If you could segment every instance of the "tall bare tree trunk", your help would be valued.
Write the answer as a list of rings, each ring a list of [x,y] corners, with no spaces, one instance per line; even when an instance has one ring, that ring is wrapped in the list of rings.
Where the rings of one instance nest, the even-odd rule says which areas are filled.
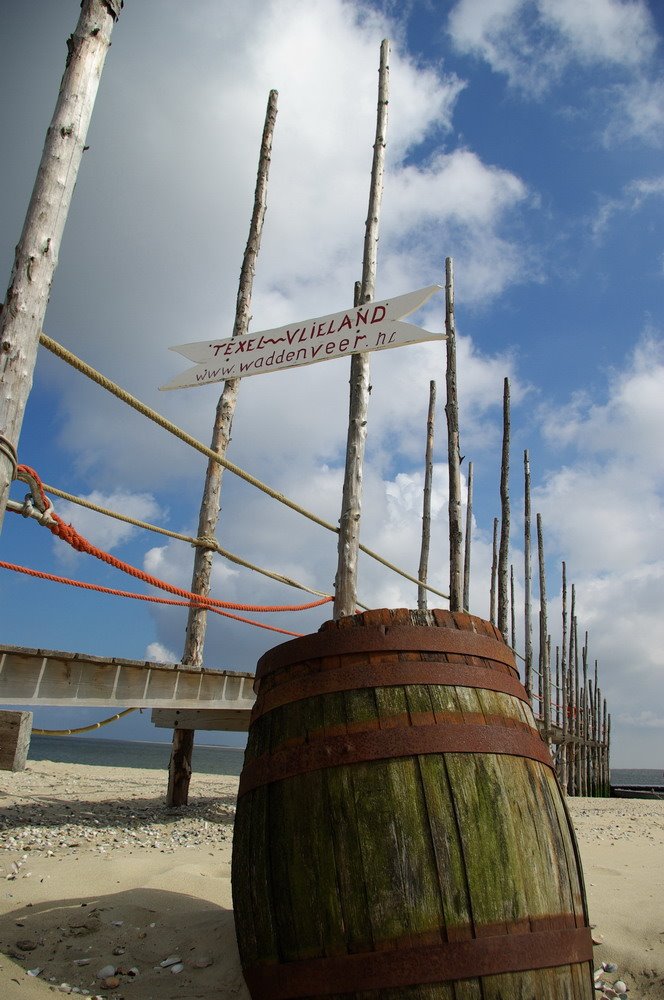
[[[533,651],[532,640],[532,602],[531,598],[532,582],[531,537],[531,512],[529,456],[527,449],[524,453],[524,616],[525,676],[525,689],[532,706],[533,701],[532,668]]]
[[[496,624],[496,601],[497,579],[498,551],[498,518],[496,517],[493,522],[492,555],[490,591],[490,605],[489,616],[492,624]]]
[[[357,603],[357,571],[360,536],[363,466],[366,437],[368,402],[370,391],[370,353],[353,355],[351,362],[348,437],[338,547],[338,561],[335,585],[334,618],[355,614]],[[385,38],[381,44],[376,132],[371,177],[368,214],[365,227],[363,270],[359,304],[371,301],[374,295],[376,273],[380,210],[382,195],[388,111],[390,43]]]
[[[54,113],[48,129],[38,172],[20,239],[17,246],[4,308],[0,312],[0,531],[2,526],[10,486],[16,470],[18,444],[26,403],[31,389],[38,345],[59,253],[62,236],[83,152],[101,74],[108,49],[113,26],[122,9],[122,0],[83,0],[81,12],[75,31],[67,41],[68,54]]]
[[[422,582],[418,589],[418,609],[427,610],[427,591],[423,585],[427,583],[431,528],[431,503],[433,467],[434,430],[435,420],[436,382],[431,379],[430,384],[428,413],[427,420],[427,435],[425,455],[425,471],[423,500],[422,539],[418,578]]]
[[[273,135],[277,112],[277,93],[274,89],[269,95],[261,145],[252,217],[240,277],[233,331],[232,337],[247,335],[251,314],[251,300],[253,283],[267,205],[267,188]],[[187,803],[194,741],[194,729],[176,729],[173,733],[172,752],[170,761],[167,799],[168,805],[183,805]],[[198,538],[214,540],[219,517],[223,467],[209,459],[199,515]],[[217,407],[210,448],[220,455],[225,456],[230,441],[232,425],[241,379],[232,379],[225,382]],[[202,667],[207,620],[206,609],[190,607],[182,663]],[[196,546],[191,591],[202,596],[209,595],[215,547]]]
[[[548,630],[547,611],[546,580],[542,522],[540,513],[536,515],[538,543],[539,573],[540,607],[539,620],[540,624],[539,643],[539,661],[541,681],[541,692],[543,700],[540,704],[540,708],[543,712],[545,740],[549,740],[551,734],[550,691],[550,666],[547,645]]]
[[[471,568],[472,517],[473,499],[473,463],[469,461],[468,468],[466,517],[465,526],[464,562],[463,581],[463,607],[468,612],[470,608],[469,599]]]
[[[506,641],[508,640],[508,578],[510,515],[509,477],[510,429],[510,391],[509,380],[505,377],[504,382],[503,411],[503,435],[500,488],[501,510],[501,523],[498,568],[498,607],[497,624]]]
[[[447,362],[446,377],[447,400],[445,409],[448,429],[449,533],[450,565],[450,611],[461,611],[463,605],[461,487],[460,482],[460,446],[456,354],[456,344],[453,261],[449,256],[446,260],[446,358]]]

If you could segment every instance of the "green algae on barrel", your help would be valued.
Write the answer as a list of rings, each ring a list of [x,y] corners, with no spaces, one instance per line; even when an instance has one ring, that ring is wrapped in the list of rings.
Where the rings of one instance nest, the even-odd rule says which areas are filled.
[[[256,677],[256,700],[240,784],[233,842],[232,881],[237,937],[244,974],[253,1000],[308,998],[382,1000],[589,1000],[593,997],[592,948],[580,862],[574,834],[546,746],[540,738],[510,650],[492,624],[463,612],[377,610],[325,623],[319,632],[278,645],[259,660]]]

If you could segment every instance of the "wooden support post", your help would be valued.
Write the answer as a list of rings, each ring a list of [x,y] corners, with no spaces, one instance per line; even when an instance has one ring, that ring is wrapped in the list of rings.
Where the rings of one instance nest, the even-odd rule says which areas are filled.
[[[489,616],[492,624],[496,625],[496,602],[497,580],[498,544],[498,518],[496,517],[493,522],[492,557],[490,591],[490,601]]]
[[[516,649],[516,630],[515,607],[515,595],[514,572],[514,567],[512,563],[510,566],[510,622],[511,626],[510,630],[511,640],[511,645],[512,649]]]
[[[448,512],[449,516],[450,556],[450,611],[461,611],[463,604],[463,584],[461,578],[462,565],[461,554],[462,537],[461,526],[461,451],[459,441],[459,402],[457,390],[456,359],[456,324],[454,316],[454,263],[451,257],[445,257],[445,324],[447,360],[447,369],[445,379],[447,390],[447,402],[445,406],[445,414],[447,418],[447,465],[449,488]]]
[[[4,308],[0,312],[0,531],[10,486],[16,472],[18,443],[26,404],[31,389],[38,345],[59,253],[62,236],[86,140],[88,129],[113,26],[121,10],[123,0],[84,0],[76,29],[67,41],[67,60],[54,113],[48,129],[38,172],[20,239],[17,246]]]
[[[574,777],[575,788],[574,795],[581,795],[581,750],[580,746],[581,734],[581,715],[579,673],[578,638],[578,625],[576,615],[573,620],[574,646],[574,691],[575,713],[574,724],[575,746]]]
[[[338,545],[338,561],[335,585],[334,618],[353,615],[357,606],[357,571],[359,548],[362,489],[362,474],[366,436],[368,405],[370,390],[370,357],[369,352],[355,355],[351,358],[349,417],[344,481]],[[359,303],[370,301],[374,297],[380,212],[382,196],[388,111],[390,44],[385,38],[381,43],[376,131],[371,177],[368,214],[365,227],[363,270]]]
[[[539,615],[539,665],[541,681],[541,693],[543,701],[539,704],[543,713],[545,741],[549,740],[551,731],[550,691],[550,666],[547,645],[548,630],[547,609],[546,580],[542,522],[541,514],[536,515],[538,546],[539,576],[540,610]]]
[[[606,750],[606,768],[608,787],[608,793],[610,797],[610,756],[611,734],[611,713],[608,714],[607,725]]]
[[[456,339],[453,260],[449,256],[446,260],[446,305],[445,328],[447,337],[446,344],[446,358],[447,362],[446,375],[447,400],[445,409],[448,429],[449,533],[450,565],[450,611],[461,611],[463,604],[462,562],[462,529],[460,473],[460,443],[456,361]]]
[[[431,501],[432,487],[436,389],[436,381],[430,380],[425,457],[425,470],[423,500],[422,535],[421,549],[418,578],[422,582],[418,587],[418,609],[427,610],[427,593],[425,585],[428,577],[428,566],[431,530]]]
[[[471,570],[472,515],[473,501],[473,462],[468,463],[467,497],[465,530],[464,561],[463,582],[463,606],[464,610],[469,611],[470,607],[469,598]]]
[[[554,716],[555,720],[555,725],[558,729],[560,726],[560,657],[560,648],[556,644],[555,670],[554,706],[555,708]]]
[[[498,567],[498,602],[497,625],[506,641],[508,640],[508,578],[510,515],[509,476],[510,428],[510,392],[509,379],[505,377],[504,382],[503,407],[503,431],[500,488],[501,512],[501,522]]]
[[[0,711],[0,770],[17,771],[24,770],[29,749],[32,726],[33,713],[28,711]]]
[[[531,599],[532,577],[531,548],[531,512],[530,489],[530,472],[528,451],[524,450],[524,623],[525,689],[532,706],[533,701],[532,678],[532,661],[533,657],[532,636],[532,604]]]
[[[604,785],[604,796],[610,797],[610,778],[608,754],[608,736],[607,713],[607,702],[605,698],[603,701],[602,754],[602,761]]]
[[[582,655],[583,677],[582,705],[581,750],[581,795],[588,795],[588,706],[589,702],[588,687],[588,633],[586,630]]]
[[[567,623],[567,589],[566,564],[563,560],[562,565],[562,627],[561,650],[562,720],[562,735],[561,784],[565,791],[567,787],[568,757],[567,732],[567,645],[567,636],[568,632]]]
[[[561,761],[561,768],[560,779],[563,792],[568,793],[569,761],[568,722],[569,701],[568,694],[568,686],[569,682],[567,666],[565,662],[561,669],[562,677],[562,720],[561,724],[562,734]]]
[[[241,270],[233,332],[232,337],[247,335],[251,314],[251,301],[253,282],[267,204],[267,190],[273,135],[277,112],[278,91],[272,90],[269,95],[262,137],[252,217]],[[173,731],[172,752],[169,767],[167,804],[177,806],[187,804],[194,742],[194,730],[178,728]],[[223,467],[211,458],[208,463],[198,521],[198,538],[213,540],[219,520]],[[225,458],[229,442],[241,379],[232,379],[225,382],[217,407],[210,448]],[[204,609],[191,607],[189,611],[182,663],[202,667],[208,613]],[[196,546],[191,589],[196,595],[209,596],[215,547]]]

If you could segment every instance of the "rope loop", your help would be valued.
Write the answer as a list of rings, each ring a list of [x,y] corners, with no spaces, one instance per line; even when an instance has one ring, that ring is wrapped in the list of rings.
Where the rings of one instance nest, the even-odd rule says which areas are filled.
[[[15,446],[5,436],[0,433],[0,451],[5,457],[9,459],[12,468],[11,479],[12,481],[17,478],[18,458],[17,452]]]

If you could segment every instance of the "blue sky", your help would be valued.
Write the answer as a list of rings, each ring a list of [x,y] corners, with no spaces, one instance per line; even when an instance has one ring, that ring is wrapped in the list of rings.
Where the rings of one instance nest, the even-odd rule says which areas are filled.
[[[44,325],[45,331],[207,444],[218,394],[214,386],[165,394],[156,389],[185,367],[169,345],[229,335],[252,202],[259,142],[269,89],[280,91],[266,220],[254,289],[252,331],[346,308],[361,267],[381,37],[392,39],[388,147],[376,297],[385,298],[442,280],[446,255],[455,258],[462,453],[475,464],[475,491],[471,611],[487,617],[492,519],[498,515],[502,382],[508,375],[512,390],[512,559],[517,579],[517,648],[522,649],[523,449],[530,449],[534,507],[544,520],[552,643],[560,642],[560,563],[576,585],[579,628],[586,631],[613,719],[613,766],[664,767],[664,454],[663,205],[664,90],[662,5],[638,0],[478,0],[367,3],[318,0],[178,3],[130,0],[114,30]],[[205,462],[41,350],[18,453],[52,485],[183,533],[195,533]],[[251,379],[242,385],[229,458],[333,523],[338,520],[346,428],[348,364],[343,360]],[[374,356],[362,540],[411,572],[417,569],[428,384],[434,378],[443,397],[444,350],[430,343]],[[0,11],[0,121],[3,136],[0,262],[6,284],[64,64],[65,40],[79,17],[77,0],[25,0]],[[180,658],[185,613],[85,594],[1,572],[2,641],[14,644],[138,658]],[[220,543],[249,560],[330,590],[336,567],[336,539],[225,475]],[[189,586],[193,550],[185,544],[131,529],[56,501],[56,510],[98,544],[180,586]],[[69,550],[37,525],[8,513],[0,541],[2,559],[110,586],[132,588],[117,572]],[[206,663],[250,671],[272,636],[216,617],[209,625]],[[215,596],[260,604],[298,601],[298,593],[219,561],[215,569]],[[431,582],[447,590],[445,441],[442,402],[438,413]],[[365,559],[359,574],[359,598],[371,606],[414,606],[415,588]],[[104,713],[56,709],[36,712],[36,725],[78,725]],[[154,738],[148,719],[131,717],[104,733],[117,738]],[[275,616],[286,629],[315,631],[325,612]],[[442,300],[432,300],[415,319],[433,331],[442,329]]]

